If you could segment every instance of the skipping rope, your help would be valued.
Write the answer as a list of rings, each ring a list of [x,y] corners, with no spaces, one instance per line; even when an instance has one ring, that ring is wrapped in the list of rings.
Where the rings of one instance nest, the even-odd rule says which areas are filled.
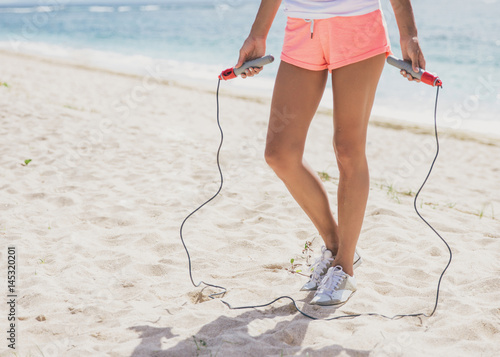
[[[406,317],[429,317],[433,316],[437,309],[440,289],[442,279],[452,260],[452,252],[450,247],[446,241],[426,219],[419,212],[417,206],[417,200],[419,195],[429,178],[439,154],[439,142],[437,126],[437,110],[439,91],[442,84],[438,77],[433,77],[431,83],[424,77],[431,74],[422,70],[421,73],[413,72],[410,67],[406,67],[400,64],[396,67],[404,69],[414,77],[420,79],[425,83],[430,84],[437,87],[434,110],[434,134],[436,142],[436,152],[426,176],[415,196],[413,205],[417,214],[422,220],[441,240],[446,246],[449,252],[449,259],[439,278],[436,290],[436,294],[434,306],[430,314],[425,313],[399,314],[393,316],[389,316],[378,313],[366,313],[346,314],[329,318],[318,318],[306,313],[299,308],[295,300],[289,296],[280,296],[268,303],[260,305],[254,305],[233,307],[227,302],[221,299],[221,302],[225,304],[230,310],[250,309],[267,307],[282,299],[289,299],[298,312],[308,318],[315,320],[334,320],[348,318],[353,318],[363,316],[377,316],[389,319],[396,319]],[[203,284],[204,286],[222,290],[219,292],[208,295],[212,299],[224,295],[228,290],[224,287],[201,281],[196,284],[193,278],[191,258],[183,236],[183,229],[186,221],[203,207],[213,200],[222,190],[224,180],[222,170],[220,164],[220,152],[222,147],[224,135],[220,122],[219,113],[219,92],[221,77],[219,77],[216,92],[217,114],[217,123],[220,133],[220,142],[216,153],[217,165],[220,177],[220,184],[217,192],[185,217],[180,226],[180,238],[186,252],[188,260],[188,266],[190,280],[194,287],[198,287]],[[388,60],[389,63],[395,65]]]

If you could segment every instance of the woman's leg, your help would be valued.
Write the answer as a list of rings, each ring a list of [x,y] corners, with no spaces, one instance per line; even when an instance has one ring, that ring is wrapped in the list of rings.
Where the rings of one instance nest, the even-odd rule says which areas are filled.
[[[340,174],[338,192],[338,218],[339,248],[333,265],[341,265],[347,274],[353,276],[353,257],[364,217],[369,189],[369,174],[365,151],[367,128],[377,86],[385,61],[385,54],[381,54],[365,60],[336,69],[332,71],[332,83],[334,103],[334,138],[333,142]]]
[[[332,214],[326,192],[322,183],[318,176],[303,159],[304,147],[309,126],[322,97],[328,76],[327,70],[319,71],[311,71],[294,66],[285,62],[281,62],[278,72],[274,89],[267,138],[265,154],[266,161],[285,184],[289,191],[309,217],[318,230],[324,241],[327,248],[336,254],[338,245],[338,237],[337,226]]]

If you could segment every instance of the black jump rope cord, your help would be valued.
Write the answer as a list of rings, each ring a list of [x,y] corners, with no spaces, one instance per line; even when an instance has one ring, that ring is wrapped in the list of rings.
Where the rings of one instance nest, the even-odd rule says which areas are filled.
[[[423,217],[417,209],[417,200],[420,193],[427,181],[431,173],[439,153],[439,143],[437,127],[437,108],[439,92],[440,87],[438,85],[436,95],[434,113],[434,131],[436,142],[436,153],[426,177],[416,194],[414,200],[414,208],[417,214],[432,230],[443,242],[446,246],[449,252],[449,259],[439,278],[437,286],[435,303],[432,312],[429,314],[424,313],[404,314],[399,314],[392,317],[377,313],[370,313],[348,314],[325,319],[314,317],[302,311],[297,305],[296,301],[291,296],[280,296],[267,304],[235,307],[231,306],[228,302],[221,300],[229,309],[236,310],[240,309],[261,308],[271,305],[277,301],[283,299],[287,299],[291,301],[298,312],[307,317],[316,320],[332,320],[344,318],[352,318],[362,316],[378,316],[390,319],[406,317],[419,317],[417,316],[431,317],[436,311],[438,303],[440,287],[442,279],[452,260],[452,252],[450,247],[446,241]],[[223,184],[223,175],[219,160],[221,148],[223,143],[223,131],[220,124],[219,113],[219,96],[220,78],[218,81],[216,94],[217,110],[217,124],[220,131],[220,143],[216,154],[218,171],[220,175],[220,185],[216,193],[193,211],[184,219],[180,227],[180,237],[188,258],[190,280],[195,287],[199,287],[202,283],[206,286],[222,290],[221,292],[211,294],[209,297],[213,299],[218,296],[226,293],[227,289],[223,287],[201,281],[197,284],[193,281],[191,258],[183,237],[183,229],[184,225],[189,218],[216,197],[221,192]]]

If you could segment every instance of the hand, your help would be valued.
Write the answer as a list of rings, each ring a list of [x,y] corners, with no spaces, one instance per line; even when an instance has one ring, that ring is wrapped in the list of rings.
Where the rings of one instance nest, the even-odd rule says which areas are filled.
[[[256,38],[249,36],[245,41],[239,52],[239,58],[235,68],[238,68],[242,66],[244,62],[250,61],[250,60],[261,57],[265,55],[266,45],[265,39]],[[251,67],[246,70],[241,75],[242,78],[246,78],[248,76],[252,77],[260,72],[263,68]]]
[[[426,62],[422,52],[420,46],[418,38],[415,36],[408,38],[401,38],[401,45],[403,60],[407,61],[412,63],[412,67],[413,71],[418,72],[418,68],[425,69]],[[420,82],[420,80],[414,78],[408,73],[402,69],[400,73],[410,81],[415,81]]]

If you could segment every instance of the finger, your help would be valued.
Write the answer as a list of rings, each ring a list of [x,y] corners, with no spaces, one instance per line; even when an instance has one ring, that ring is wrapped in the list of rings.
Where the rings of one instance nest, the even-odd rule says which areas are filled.
[[[426,64],[425,58],[424,57],[422,53],[420,51],[419,57],[419,61],[421,68],[425,70]]]
[[[240,50],[239,55],[238,61],[234,68],[238,68],[242,66],[245,61],[246,55],[247,54]]]
[[[418,72],[419,66],[420,68],[419,59],[419,53],[412,53],[411,57],[412,67],[412,68],[414,72]]]
[[[256,67],[255,69],[254,67],[255,74],[259,74],[262,70],[264,68],[260,67]]]
[[[418,83],[422,81],[414,77],[411,76],[409,77],[408,78],[409,81],[413,81]]]
[[[262,67],[251,67],[251,68],[253,75],[255,75],[259,74],[262,69]]]

